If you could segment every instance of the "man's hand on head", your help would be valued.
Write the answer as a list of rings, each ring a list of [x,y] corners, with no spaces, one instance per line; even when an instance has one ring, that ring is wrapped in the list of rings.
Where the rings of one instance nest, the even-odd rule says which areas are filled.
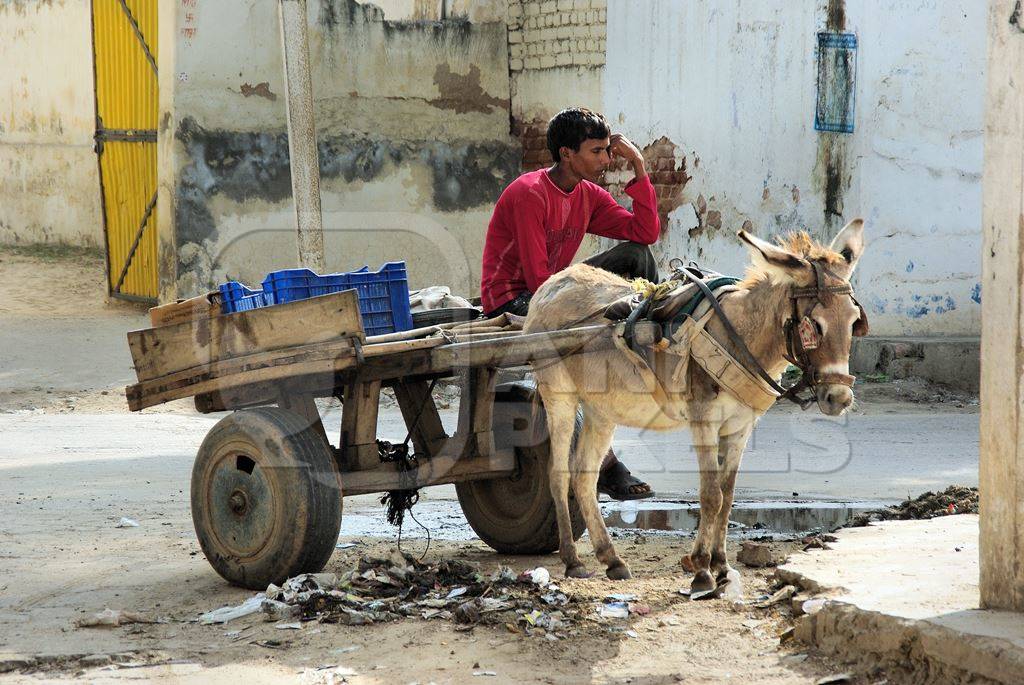
[[[641,178],[647,175],[644,158],[641,152],[634,144],[621,134],[616,133],[610,136],[609,154],[614,158],[620,157],[626,160],[633,169],[637,178]]]

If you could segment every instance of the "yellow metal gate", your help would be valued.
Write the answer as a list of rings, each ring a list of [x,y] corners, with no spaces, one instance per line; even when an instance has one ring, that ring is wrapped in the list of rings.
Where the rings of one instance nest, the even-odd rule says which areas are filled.
[[[157,0],[92,0],[94,60],[97,116],[96,147],[99,159],[107,253],[108,290],[113,297],[153,302],[158,294],[156,216],[157,168],[156,135],[158,117],[157,40]]]

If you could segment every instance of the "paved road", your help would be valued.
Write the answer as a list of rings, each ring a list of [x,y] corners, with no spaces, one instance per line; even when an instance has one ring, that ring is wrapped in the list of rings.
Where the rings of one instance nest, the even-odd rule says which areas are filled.
[[[747,500],[793,498],[839,500],[895,500],[953,483],[977,485],[978,425],[977,414],[895,414],[861,415],[832,421],[819,415],[778,412],[767,415],[756,430],[740,473],[738,497]],[[135,499],[166,498],[180,490],[187,494],[191,464],[196,450],[217,417],[167,414],[13,414],[0,414],[0,502],[19,492],[43,493],[54,498],[94,495],[115,496],[127,506]],[[649,480],[663,498],[693,498],[697,483],[695,460],[687,433],[663,434],[620,429],[615,443],[626,464]],[[405,433],[398,410],[381,411],[381,436],[402,439]],[[452,496],[450,488],[435,488],[432,498]],[[336,412],[325,417],[326,426],[339,425]],[[455,414],[446,410],[443,417],[450,426]]]

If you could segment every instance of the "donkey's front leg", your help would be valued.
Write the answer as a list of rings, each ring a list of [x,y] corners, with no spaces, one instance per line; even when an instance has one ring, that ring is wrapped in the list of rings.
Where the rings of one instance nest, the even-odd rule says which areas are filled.
[[[700,592],[714,590],[717,586],[714,576],[710,573],[711,554],[714,543],[714,532],[723,497],[719,481],[718,446],[719,439],[718,432],[720,424],[712,422],[691,423],[691,430],[698,459],[700,474],[700,519],[694,544],[690,555],[683,557],[682,564],[684,568],[695,573],[691,586],[691,592]]]
[[[566,577],[588,577],[587,569],[579,559],[573,534],[569,506],[569,491],[570,481],[569,458],[576,414],[576,400],[554,399],[552,392],[544,396],[550,440],[550,458],[548,471],[549,485],[554,502],[559,533],[559,549],[560,557],[565,566]]]
[[[606,566],[606,575],[613,580],[622,580],[631,578],[630,570],[617,553],[608,532],[599,508],[597,496],[597,482],[602,462],[611,445],[615,427],[612,423],[601,423],[587,410],[575,455],[571,455],[572,484],[577,503],[585,520],[595,554],[600,562]]]
[[[733,502],[735,483],[742,456],[747,444],[753,427],[752,423],[736,432],[720,436],[719,450],[719,479],[722,495],[722,502],[715,525],[711,556],[711,571],[719,582],[732,570],[728,563],[726,553],[726,544],[729,518]]]

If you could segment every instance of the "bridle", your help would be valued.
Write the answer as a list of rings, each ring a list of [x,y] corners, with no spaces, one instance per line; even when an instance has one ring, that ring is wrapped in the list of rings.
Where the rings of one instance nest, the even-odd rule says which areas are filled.
[[[787,351],[784,358],[801,371],[801,376],[797,383],[784,391],[782,396],[798,404],[805,410],[814,401],[814,397],[801,397],[800,393],[805,389],[813,390],[820,385],[843,385],[853,388],[856,376],[835,372],[821,373],[811,363],[808,352],[819,347],[821,337],[811,315],[817,306],[828,307],[835,296],[848,295],[859,310],[859,317],[853,326],[853,337],[862,337],[868,333],[869,327],[866,312],[854,296],[852,285],[817,262],[810,262],[815,274],[815,286],[792,289],[789,297],[792,303],[792,314],[784,324]],[[801,300],[813,300],[812,304],[803,316],[799,315]],[[836,285],[825,285],[825,275],[839,281]]]
[[[810,315],[817,306],[828,307],[834,296],[849,295],[861,314],[853,327],[853,336],[859,337],[867,334],[869,327],[866,312],[853,295],[853,289],[849,283],[820,264],[812,261],[811,265],[815,273],[815,286],[803,288],[792,288],[789,297],[792,303],[792,314],[784,324],[787,352],[784,358],[801,371],[800,380],[788,389],[783,387],[771,377],[754,356],[727,317],[718,300],[702,279],[687,268],[678,269],[672,278],[682,277],[697,285],[719,318],[730,340],[736,349],[739,360],[747,369],[757,375],[782,398],[794,402],[805,410],[816,401],[813,392],[817,386],[825,384],[838,384],[853,387],[856,376],[839,373],[820,373],[811,362],[808,351],[819,347],[821,337],[813,320]],[[814,300],[802,317],[800,313],[800,301]],[[825,275],[838,280],[838,284],[826,285]],[[800,396],[805,389],[812,391],[811,396]]]

